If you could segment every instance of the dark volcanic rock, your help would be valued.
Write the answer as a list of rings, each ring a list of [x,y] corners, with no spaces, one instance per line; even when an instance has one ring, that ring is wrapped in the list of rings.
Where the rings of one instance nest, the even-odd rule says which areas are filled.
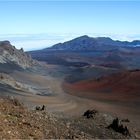
[[[127,127],[122,125],[122,124],[119,123],[119,119],[117,118],[113,120],[113,122],[106,128],[111,128],[117,132],[122,133],[122,134],[128,136],[126,135],[130,135],[129,131]]]
[[[92,118],[96,115],[97,111],[95,110],[86,110],[88,111],[84,112],[83,116],[84,116],[89,119],[90,118]]]

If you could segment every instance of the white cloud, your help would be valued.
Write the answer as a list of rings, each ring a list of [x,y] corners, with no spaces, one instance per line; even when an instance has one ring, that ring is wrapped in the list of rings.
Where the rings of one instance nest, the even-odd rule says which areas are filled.
[[[68,40],[74,38],[72,35],[66,34],[68,35],[64,34],[63,35],[57,34],[48,34],[50,35],[46,34],[0,34],[0,38],[1,42],[3,40],[9,40],[13,46],[14,45],[16,48],[21,49],[19,48],[24,48],[25,51],[41,49],[44,48],[49,47],[57,43],[63,42]]]
[[[0,40],[9,40],[16,48],[21,49],[19,48],[24,48],[25,51],[36,50],[41,49],[52,46],[53,45],[58,43],[67,41],[79,36],[86,35],[86,34],[92,37],[110,37],[115,40],[120,40],[127,41],[138,40],[140,39],[140,35],[127,35],[109,34],[90,33],[80,34],[71,34],[73,33],[65,34],[55,34],[51,33],[47,34],[45,33],[41,33],[39,34],[0,34]]]
[[[20,49],[18,48],[25,48],[23,49],[27,51],[31,50],[35,50],[40,49],[51,46],[52,45],[56,42],[57,44],[58,42],[57,41],[49,40],[45,40],[41,39],[43,40],[27,40],[21,41],[23,40],[19,41],[12,41],[10,42],[16,46],[16,48]]]

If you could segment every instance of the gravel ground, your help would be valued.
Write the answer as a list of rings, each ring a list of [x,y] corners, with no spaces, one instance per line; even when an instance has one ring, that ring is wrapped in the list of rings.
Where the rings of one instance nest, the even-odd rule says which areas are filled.
[[[112,121],[114,117],[106,114],[97,113],[94,117],[95,118],[88,119],[82,116],[72,117],[66,117],[61,114],[55,114],[49,113],[46,109],[43,111],[32,110],[28,110],[24,105],[20,103],[17,99],[9,97],[3,98],[1,96],[0,101],[0,139],[77,139],[91,139],[95,138],[104,139],[106,138],[111,139],[123,139],[136,138],[134,134],[131,131],[131,137],[129,136],[125,136],[120,133],[114,131],[114,130],[105,128],[112,122]]]

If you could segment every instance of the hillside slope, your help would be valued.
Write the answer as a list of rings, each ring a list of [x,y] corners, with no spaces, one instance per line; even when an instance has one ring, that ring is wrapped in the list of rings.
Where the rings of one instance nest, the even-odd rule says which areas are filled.
[[[0,98],[0,139],[79,139],[108,138],[115,138],[119,139],[132,138],[136,138],[133,131],[132,132],[130,128],[131,137],[129,136],[121,135],[123,134],[114,131],[114,130],[106,128],[112,121],[115,118],[106,114],[97,114],[94,118],[88,119],[82,116],[77,117],[73,118],[68,118],[61,115],[48,113],[46,110],[42,111],[36,110],[27,110],[17,99],[11,98]]]

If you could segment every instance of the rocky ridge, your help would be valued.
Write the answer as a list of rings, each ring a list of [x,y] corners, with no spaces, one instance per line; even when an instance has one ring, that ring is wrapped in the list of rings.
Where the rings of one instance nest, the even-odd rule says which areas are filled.
[[[19,50],[14,47],[16,46],[10,45],[12,44],[8,41],[0,41],[0,63],[3,64],[8,63],[12,63],[16,64],[22,68],[25,69],[30,67],[36,63],[36,61],[32,59],[30,55],[27,52],[26,54],[22,48]]]

